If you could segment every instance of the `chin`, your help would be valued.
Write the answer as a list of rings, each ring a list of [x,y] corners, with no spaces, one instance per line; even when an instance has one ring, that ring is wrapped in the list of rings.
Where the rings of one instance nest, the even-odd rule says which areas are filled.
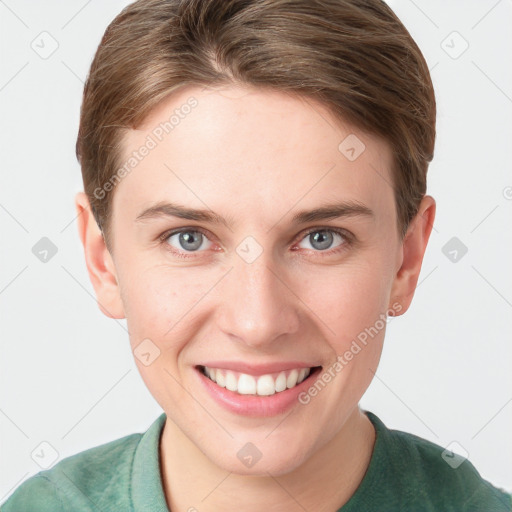
[[[226,471],[242,476],[268,477],[269,474],[276,477],[288,474],[298,468],[304,462],[304,458],[303,454],[291,453],[279,453],[274,449],[272,454],[267,456],[250,443],[247,443],[238,449],[234,457],[227,458],[221,457],[218,461],[211,459],[215,464]]]

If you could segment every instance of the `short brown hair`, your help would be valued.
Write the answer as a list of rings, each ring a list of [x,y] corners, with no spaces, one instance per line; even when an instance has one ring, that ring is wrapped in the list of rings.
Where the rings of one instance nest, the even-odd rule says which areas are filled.
[[[76,151],[81,166],[84,185],[95,218],[109,247],[112,190],[99,199],[96,191],[111,179],[120,165],[121,143],[126,130],[138,127],[161,100],[182,86],[248,85],[296,94],[319,101],[339,119],[382,138],[390,144],[394,158],[392,173],[399,231],[403,237],[425,193],[427,168],[433,157],[435,138],[436,102],[428,66],[420,50],[407,30],[390,8],[382,0],[138,0],[126,7],[109,25],[96,52],[84,89]]]

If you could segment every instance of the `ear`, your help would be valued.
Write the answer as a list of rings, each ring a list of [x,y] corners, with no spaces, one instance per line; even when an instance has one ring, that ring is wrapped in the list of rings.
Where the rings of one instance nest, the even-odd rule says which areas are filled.
[[[399,316],[407,311],[412,301],[421,269],[423,259],[432,228],[435,216],[436,204],[434,199],[430,196],[425,195],[422,200],[419,207],[418,213],[410,223],[405,236],[402,242],[401,253],[401,263],[394,279],[391,292],[390,307],[392,302],[397,302],[401,305],[401,309],[394,315]]]
[[[75,204],[78,215],[78,229],[80,238],[84,248],[86,264],[91,282],[95,291],[99,308],[108,317],[118,319],[125,318],[114,262],[106,246],[103,235],[98,226],[91,210],[88,198],[84,192],[79,192],[75,197]]]

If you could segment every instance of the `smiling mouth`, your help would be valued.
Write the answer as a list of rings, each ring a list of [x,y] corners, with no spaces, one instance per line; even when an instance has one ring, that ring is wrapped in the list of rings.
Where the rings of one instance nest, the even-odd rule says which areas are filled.
[[[200,365],[196,367],[201,373],[219,386],[241,395],[247,395],[268,396],[283,392],[296,386],[307,379],[311,378],[321,370],[322,366],[317,366],[309,368],[299,368],[257,376],[225,369],[215,368]]]

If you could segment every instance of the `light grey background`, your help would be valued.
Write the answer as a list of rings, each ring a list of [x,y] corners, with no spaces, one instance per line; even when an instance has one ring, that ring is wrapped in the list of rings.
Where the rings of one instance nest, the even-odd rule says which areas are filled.
[[[1,154],[0,220],[2,245],[0,267],[1,345],[0,370],[0,503],[24,480],[42,469],[38,464],[54,464],[64,457],[135,432],[144,432],[162,410],[144,386],[130,352],[125,322],[108,319],[99,312],[86,269],[77,230],[73,198],[82,187],[80,169],[74,153],[84,79],[105,28],[128,1],[48,1],[0,0],[1,64],[0,68]],[[430,66],[438,103],[437,143],[434,161],[429,170],[429,193],[437,199],[437,215],[412,308],[404,316],[390,321],[381,365],[361,405],[377,414],[390,427],[411,432],[467,456],[484,478],[511,492],[512,428],[511,344],[512,320],[512,231],[509,226],[512,207],[512,100],[511,37],[512,5],[511,0],[435,1],[389,0],[393,8],[419,44]],[[31,250],[42,237],[50,238],[58,252],[44,264]],[[465,255],[455,245],[442,249],[454,236],[469,249]]]

